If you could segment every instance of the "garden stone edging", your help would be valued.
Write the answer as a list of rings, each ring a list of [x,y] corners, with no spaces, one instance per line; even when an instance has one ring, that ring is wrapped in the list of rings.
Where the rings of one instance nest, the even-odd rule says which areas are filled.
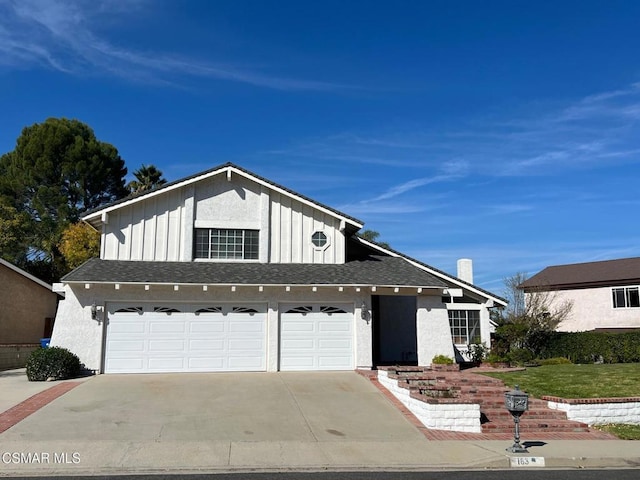
[[[589,425],[616,424],[633,424],[640,425],[640,397],[607,398],[587,399],[566,399],[558,397],[548,396],[543,396],[542,399],[548,402],[549,408],[566,412],[568,419],[585,423]]]

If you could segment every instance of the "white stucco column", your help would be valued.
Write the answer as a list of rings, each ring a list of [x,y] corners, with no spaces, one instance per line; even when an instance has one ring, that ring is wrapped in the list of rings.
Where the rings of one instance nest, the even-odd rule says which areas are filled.
[[[354,312],[356,347],[356,368],[367,369],[371,369],[373,365],[372,350],[372,320],[371,315],[372,311],[371,296],[357,298]],[[365,320],[362,317],[362,308],[363,300],[367,307],[368,313]]]
[[[278,371],[279,365],[279,308],[277,300],[272,300],[268,302],[267,331],[267,371],[272,372]]]
[[[418,359],[418,365],[423,366],[427,366],[431,365],[433,357],[437,355],[445,355],[455,359],[453,344],[450,331],[448,315],[446,308],[439,296],[417,296],[416,328]]]

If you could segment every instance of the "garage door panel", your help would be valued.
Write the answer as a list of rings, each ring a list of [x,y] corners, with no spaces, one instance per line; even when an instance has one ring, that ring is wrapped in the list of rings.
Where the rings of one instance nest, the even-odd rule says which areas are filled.
[[[181,340],[149,340],[149,352],[183,352],[185,348],[185,343]]]
[[[348,339],[319,339],[318,344],[318,348],[321,350],[336,350],[340,351],[351,350],[352,342]]]
[[[183,333],[185,330],[185,326],[183,322],[179,320],[173,320],[169,321],[153,321],[149,322],[149,330],[152,334],[156,334],[168,333],[172,334],[179,333]]]
[[[353,335],[354,322],[353,307],[349,305],[330,306],[324,305],[312,305],[303,306],[282,306],[281,322],[280,370],[349,370],[354,368]],[[304,308],[307,312],[299,313]]]
[[[145,349],[145,344],[144,340],[113,340],[112,343],[114,353],[123,352],[143,352]]]
[[[107,361],[106,370],[116,370],[120,371],[129,370],[141,370],[143,367],[143,363],[142,359],[133,357],[127,357],[123,358],[112,358]]]
[[[158,372],[169,371],[184,371],[184,359],[181,357],[155,357],[149,359],[148,364],[148,369],[154,371]]]
[[[266,306],[260,305],[253,308],[258,313],[236,312],[232,311],[235,307],[231,305],[226,306],[206,307],[195,305],[162,306],[150,304],[142,309],[143,314],[123,311],[134,307],[126,305],[109,308],[105,358],[105,373],[116,373],[202,371],[266,371]],[[203,313],[204,308],[211,309]]]
[[[210,334],[214,335],[222,333],[226,330],[223,322],[213,321],[209,323],[199,322],[190,324],[189,331],[191,333],[200,335],[205,334]]]
[[[110,327],[110,334],[139,334],[144,333],[145,329],[145,324],[140,322],[138,318],[137,322],[133,319],[130,321],[118,323]]]

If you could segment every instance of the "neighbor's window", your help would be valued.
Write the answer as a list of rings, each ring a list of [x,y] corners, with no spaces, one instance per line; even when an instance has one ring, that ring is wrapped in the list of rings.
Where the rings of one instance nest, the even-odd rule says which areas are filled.
[[[195,253],[194,255],[196,259],[234,259],[251,260],[259,258],[259,230],[227,229],[213,229],[195,229]]]
[[[612,288],[613,308],[636,308],[640,307],[640,296],[639,287],[622,287],[618,288]]]
[[[480,312],[476,310],[449,310],[448,313],[452,339],[454,344],[459,345],[467,345],[480,338]]]

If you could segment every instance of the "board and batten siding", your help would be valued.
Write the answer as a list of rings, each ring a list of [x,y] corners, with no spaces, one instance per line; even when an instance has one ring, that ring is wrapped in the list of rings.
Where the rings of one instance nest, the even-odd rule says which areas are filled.
[[[111,260],[178,261],[182,260],[185,213],[189,202],[185,202],[184,194],[187,189],[177,189],[162,195],[153,196],[128,206],[115,210],[109,214],[108,221],[103,227],[101,258]]]
[[[270,261],[274,263],[291,263],[340,264],[345,262],[345,245],[344,234],[340,229],[340,220],[330,215],[285,195],[272,191],[270,196],[271,200],[271,220],[270,224],[271,236]],[[315,247],[311,241],[313,233],[320,231],[327,236],[328,242],[326,246],[321,248]]]
[[[263,263],[345,263],[345,241],[339,219],[309,205],[240,176],[234,176],[231,182],[221,175],[189,185],[150,196],[139,201],[112,211],[108,214],[108,223],[103,225],[101,258],[108,260],[155,261],[193,261],[193,228],[251,229],[260,231],[260,250],[259,261]],[[322,248],[315,247],[311,241],[313,233],[321,230],[328,237],[328,244]]]

